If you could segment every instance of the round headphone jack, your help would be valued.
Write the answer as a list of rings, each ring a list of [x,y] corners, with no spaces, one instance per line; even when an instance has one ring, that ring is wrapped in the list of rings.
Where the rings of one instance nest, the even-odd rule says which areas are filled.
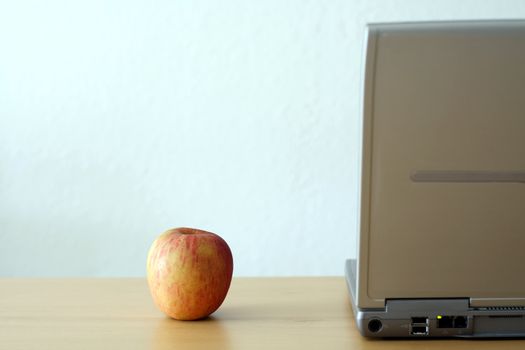
[[[382,330],[383,326],[381,320],[377,319],[371,319],[368,324],[368,330],[373,333],[376,333]]]

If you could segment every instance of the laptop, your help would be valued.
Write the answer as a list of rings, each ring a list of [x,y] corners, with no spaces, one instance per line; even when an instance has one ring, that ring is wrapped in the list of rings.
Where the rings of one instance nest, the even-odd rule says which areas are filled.
[[[346,275],[357,326],[361,334],[368,337],[523,337],[525,333],[525,21],[476,21],[458,22],[372,24],[367,27],[362,104],[362,157],[360,175],[359,227],[356,259],[346,260]]]

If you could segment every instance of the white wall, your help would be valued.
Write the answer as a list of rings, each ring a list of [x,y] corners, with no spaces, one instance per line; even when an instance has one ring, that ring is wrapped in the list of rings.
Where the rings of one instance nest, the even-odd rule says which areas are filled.
[[[229,242],[234,254],[236,275],[342,275],[343,260],[354,253],[357,188],[356,184],[359,71],[364,23],[372,21],[491,18],[524,18],[525,1],[505,1],[322,1],[211,1],[22,1],[0,1],[0,276],[144,276],[146,252],[154,238],[164,230],[176,226],[193,226],[217,232]]]

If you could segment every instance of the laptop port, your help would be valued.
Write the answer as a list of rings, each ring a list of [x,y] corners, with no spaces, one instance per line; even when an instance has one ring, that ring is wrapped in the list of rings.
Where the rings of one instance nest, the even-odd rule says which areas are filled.
[[[468,326],[468,318],[465,316],[438,316],[437,319],[437,328],[467,328]]]
[[[411,317],[411,325],[410,329],[411,335],[428,335],[429,333],[428,321],[428,317]]]
[[[369,331],[373,333],[377,333],[377,332],[381,331],[382,327],[382,322],[378,319],[373,319],[369,321],[368,326]]]
[[[453,328],[454,324],[454,317],[452,316],[438,316],[437,319],[437,328]]]
[[[416,323],[421,324],[426,324],[428,319],[427,317],[412,317],[411,320],[414,325]]]
[[[412,325],[411,330],[411,334],[414,335],[428,335],[428,327],[424,326],[418,326]]]
[[[456,316],[454,320],[454,328],[467,328],[467,317],[463,316]]]

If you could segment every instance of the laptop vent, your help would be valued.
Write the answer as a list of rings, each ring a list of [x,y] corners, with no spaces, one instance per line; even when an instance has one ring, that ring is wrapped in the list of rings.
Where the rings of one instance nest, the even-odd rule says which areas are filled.
[[[495,311],[504,311],[521,310],[525,310],[525,306],[510,306],[506,307],[487,307],[486,310]]]

